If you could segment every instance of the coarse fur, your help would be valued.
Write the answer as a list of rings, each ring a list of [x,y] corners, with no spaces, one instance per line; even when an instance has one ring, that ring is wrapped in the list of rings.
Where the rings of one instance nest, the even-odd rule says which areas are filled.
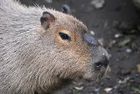
[[[17,2],[10,0],[0,0],[0,94],[34,94],[35,92],[39,94],[48,94],[52,89],[63,81],[63,79],[74,79],[78,77],[84,76],[90,77],[92,73],[91,61],[92,62],[98,61],[102,53],[106,51],[101,47],[97,47],[93,56],[93,47],[88,45],[82,38],[83,33],[88,32],[87,27],[80,21],[70,15],[65,14],[51,9],[42,8],[38,7],[28,7],[24,6]],[[47,30],[43,28],[40,23],[40,18],[45,10],[46,11],[54,15],[56,19],[54,23],[53,22]],[[59,37],[57,32],[64,31],[69,32],[72,37],[73,42],[63,42]],[[97,50],[100,49],[100,51]]]

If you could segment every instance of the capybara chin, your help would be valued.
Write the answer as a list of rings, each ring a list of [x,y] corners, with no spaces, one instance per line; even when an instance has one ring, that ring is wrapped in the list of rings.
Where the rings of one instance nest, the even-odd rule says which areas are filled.
[[[85,79],[96,78],[96,73],[101,69],[107,66],[108,53],[107,52],[90,33],[87,28],[83,23],[72,16],[71,15],[56,11],[52,9],[49,9],[37,7],[29,7],[23,6],[18,2],[10,0],[0,0],[0,94],[47,94],[51,92],[55,86],[59,86],[60,83],[63,83],[63,80],[68,79],[73,80],[81,77]]]

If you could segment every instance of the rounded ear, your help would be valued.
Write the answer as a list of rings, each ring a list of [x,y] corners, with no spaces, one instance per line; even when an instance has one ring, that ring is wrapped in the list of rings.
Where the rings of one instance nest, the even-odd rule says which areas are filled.
[[[43,13],[40,19],[41,24],[44,29],[50,28],[48,27],[52,24],[51,23],[55,21],[55,19],[54,15],[46,11],[44,12]]]
[[[63,4],[65,5],[62,5],[61,10],[62,12],[67,14],[71,14],[71,10],[69,6],[67,4]]]

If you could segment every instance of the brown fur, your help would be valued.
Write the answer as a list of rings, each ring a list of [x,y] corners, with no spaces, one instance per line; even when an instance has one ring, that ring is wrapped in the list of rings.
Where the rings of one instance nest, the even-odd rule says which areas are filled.
[[[28,8],[10,0],[1,0],[0,3],[0,44],[0,94],[33,94],[36,92],[39,94],[49,93],[56,86],[63,82],[64,79],[75,79],[79,77],[90,78],[96,74],[93,67],[94,63],[100,60],[100,57],[104,54],[108,53],[100,46],[93,47],[93,45],[89,45],[84,39],[83,37],[85,33],[89,33],[87,27],[80,21],[70,15],[66,14],[50,9],[35,7],[30,7]],[[54,22],[49,23],[49,28],[44,28],[45,24],[41,25],[39,20],[42,15],[43,11],[47,11],[56,17]],[[59,32],[63,32],[67,34],[71,37],[71,41],[65,41],[60,38]]]

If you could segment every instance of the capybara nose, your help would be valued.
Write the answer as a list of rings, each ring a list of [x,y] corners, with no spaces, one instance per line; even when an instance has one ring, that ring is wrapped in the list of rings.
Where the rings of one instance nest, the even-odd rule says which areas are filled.
[[[108,58],[106,56],[102,56],[102,57],[99,61],[94,63],[95,70],[99,70],[103,67],[106,68],[108,66],[109,62]]]
[[[84,35],[84,39],[87,43],[91,45],[96,46],[98,45],[98,41],[90,34],[86,33]]]

